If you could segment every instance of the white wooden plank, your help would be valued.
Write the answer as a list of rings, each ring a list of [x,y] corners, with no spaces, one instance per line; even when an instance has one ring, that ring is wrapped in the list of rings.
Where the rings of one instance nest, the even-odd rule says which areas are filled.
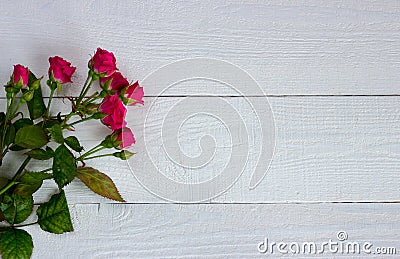
[[[256,246],[266,238],[271,242],[314,242],[319,244],[323,242],[338,241],[336,235],[338,231],[346,231],[349,239],[338,243],[355,242],[369,242],[373,245],[371,250],[380,247],[395,247],[399,253],[400,227],[399,204],[279,204],[259,205],[223,204],[213,205],[135,204],[117,204],[85,205],[77,204],[71,210],[75,232],[61,235],[55,235],[41,231],[38,226],[30,226],[25,228],[34,238],[33,258],[262,258],[266,256],[283,256],[274,249],[274,253],[260,254]],[[328,252],[316,256],[320,258],[324,256],[333,257],[390,258],[388,255],[333,253]],[[316,255],[298,254],[297,257],[308,258]]]
[[[113,51],[117,54],[119,67],[131,80],[142,79],[151,72],[166,64],[183,58],[206,57],[221,59],[234,63],[250,73],[259,83],[266,94],[276,95],[343,94],[370,95],[399,94],[400,26],[399,19],[400,5],[399,1],[325,1],[315,0],[258,2],[238,0],[227,3],[216,1],[150,1],[145,4],[134,1],[72,1],[54,2],[48,1],[5,1],[0,7],[0,36],[2,40],[0,72],[0,82],[6,81],[14,63],[26,64],[38,75],[44,75],[48,69],[47,58],[52,55],[60,55],[73,62],[79,68],[74,82],[83,83],[88,59],[98,45]],[[152,85],[146,87],[146,94],[150,96],[160,94]],[[68,95],[75,95],[79,88],[76,84],[69,87]],[[225,89],[217,89],[219,95],[232,95]],[[182,95],[183,88],[176,92]]]
[[[61,55],[79,67],[73,84],[64,86],[64,94],[77,95],[83,82],[88,58],[98,46],[114,51],[118,59],[118,66],[129,79],[143,82],[147,98],[145,107],[130,111],[128,117],[138,141],[133,150],[138,152],[131,170],[126,162],[115,159],[104,159],[87,163],[111,175],[128,204],[116,204],[93,194],[80,181],[75,181],[66,188],[76,232],[63,235],[53,235],[42,231],[36,226],[25,227],[34,236],[35,248],[33,258],[259,258],[271,255],[257,252],[257,244],[267,238],[276,242],[325,242],[335,240],[338,231],[347,231],[350,242],[370,242],[375,246],[399,248],[399,221],[400,147],[397,140],[400,133],[399,97],[381,95],[399,95],[400,2],[391,0],[377,1],[324,1],[316,0],[255,2],[242,0],[226,2],[210,1],[153,1],[144,3],[124,1],[25,1],[4,1],[0,6],[0,36],[2,40],[0,72],[0,82],[7,82],[14,63],[27,65],[38,75],[46,74],[48,56]],[[248,189],[260,144],[260,129],[255,120],[254,111],[244,98],[225,98],[226,103],[241,112],[246,129],[234,123],[233,131],[243,133],[248,130],[250,156],[242,176],[226,193],[202,204],[169,204],[149,192],[136,180],[132,172],[150,172],[154,162],[145,157],[146,148],[157,156],[156,162],[166,176],[183,183],[195,183],[219,175],[229,156],[229,134],[221,123],[209,116],[196,115],[184,123],[169,109],[184,97],[159,98],[146,126],[153,143],[146,143],[141,127],[153,101],[171,77],[162,75],[151,80],[143,80],[149,73],[173,61],[197,57],[208,57],[232,62],[251,74],[265,93],[275,97],[269,98],[275,118],[276,132],[276,152],[268,174],[255,189]],[[167,96],[207,96],[192,99],[193,106],[177,106],[178,110],[216,108],[223,109],[212,95],[227,96],[258,96],[262,94],[232,72],[218,73],[227,76],[229,83],[240,90],[242,94],[232,90],[229,85],[206,80],[180,82],[160,94]],[[188,156],[200,155],[202,150],[198,140],[207,133],[216,139],[216,151],[210,163],[202,168],[187,170],[173,165],[162,151],[162,144],[156,139],[165,114],[171,117],[162,133],[168,137],[177,135],[172,126],[176,123],[183,123],[179,132],[181,152]],[[76,132],[87,148],[97,144],[109,130],[97,123],[90,123]],[[36,203],[45,201],[57,188],[52,182],[46,182],[42,190],[34,196]],[[192,64],[181,69],[173,66],[172,74],[184,75],[191,70],[202,75],[208,70]],[[12,155],[1,168],[1,174],[11,174],[21,160]],[[252,104],[265,104],[265,98],[252,97],[247,100]],[[54,106],[68,112],[67,105],[55,99]],[[0,107],[4,107],[4,89],[0,88]],[[353,257],[352,255],[327,253],[329,257]],[[246,142],[244,136],[234,143],[242,148]],[[355,257],[385,258],[390,256],[361,255]],[[300,97],[304,95],[338,95],[327,97]],[[372,95],[368,97],[344,97],[339,95]],[[44,168],[34,161],[30,169]],[[185,163],[189,160],[182,156],[178,162]],[[223,123],[233,122],[233,114]],[[298,258],[310,258],[301,254]],[[241,166],[238,159],[234,165]],[[352,203],[356,201],[375,203]]]
[[[306,202],[329,201],[399,201],[400,170],[398,137],[400,133],[399,97],[315,97],[269,98],[274,113],[276,129],[276,148],[271,167],[263,181],[253,190],[249,189],[250,178],[254,169],[259,148],[259,129],[245,98],[226,98],[228,103],[246,115],[243,119],[249,133],[249,161],[242,175],[232,188],[212,202]],[[158,140],[147,144],[143,136],[144,132],[138,131],[154,98],[146,98],[146,105],[141,108],[134,108],[128,112],[129,124],[137,136],[137,143],[132,150],[139,153],[133,157],[134,172],[142,171],[147,172],[153,168],[153,161],[143,159],[147,149],[157,155],[156,163],[162,168],[162,173],[177,181],[192,183],[208,179],[220,173],[229,158],[229,152],[223,144],[229,136],[223,126],[212,118],[198,116],[182,126],[180,133],[182,151],[189,155],[199,155],[201,151],[198,146],[200,138],[206,133],[210,133],[221,142],[217,142],[216,154],[209,165],[197,170],[184,170],[172,165],[162,150],[162,144]],[[115,159],[104,159],[87,163],[109,174],[115,181],[128,202],[160,202],[161,200],[150,193],[137,182],[126,162]],[[77,129],[78,136],[88,148],[95,146],[110,131],[96,121],[87,126]],[[168,112],[168,107],[183,98],[173,98],[165,97],[157,99],[157,112],[151,115],[146,126],[147,134],[157,133],[163,118]],[[79,182],[73,182],[67,189],[71,194],[70,202],[109,202],[92,194]],[[215,103],[215,97],[198,97],[192,99],[198,109]],[[6,160],[2,170],[12,172],[18,165],[18,161],[10,158]],[[46,186],[45,191],[37,195],[37,202],[48,198],[48,193],[53,191],[53,185]],[[265,102],[264,98],[254,97],[249,99],[251,103]],[[178,133],[168,131],[171,125],[166,125],[167,132],[162,133],[171,136]],[[178,110],[188,108],[178,106]],[[59,107],[68,108],[60,103]],[[246,129],[236,129],[242,132]],[[179,121],[173,123],[183,123]]]

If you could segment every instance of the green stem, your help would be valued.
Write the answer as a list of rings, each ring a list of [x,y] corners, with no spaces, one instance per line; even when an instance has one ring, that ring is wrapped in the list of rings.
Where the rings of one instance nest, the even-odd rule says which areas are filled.
[[[83,105],[88,103],[88,102],[96,100],[100,98],[98,95],[99,93],[97,92],[95,93],[89,97],[84,101],[82,103]]]
[[[74,125],[78,124],[82,122],[87,121],[93,118],[91,117],[86,117],[86,118],[76,121],[72,123],[68,124],[65,125],[64,128],[68,128]]]
[[[93,78],[91,73],[90,72],[92,71],[89,71],[88,76],[86,80],[79,96],[76,102],[76,106],[78,106],[88,91],[90,87],[93,82]],[[89,81],[90,79],[90,83]]]
[[[87,85],[89,81],[92,76],[91,75],[89,70],[89,72],[87,78],[84,84],[82,89],[81,90],[79,97],[81,97],[83,93],[85,88]]]
[[[21,106],[22,104],[22,98],[21,98],[18,103],[15,109],[13,110],[11,109],[12,112],[10,113],[11,115],[10,117],[12,121],[13,118],[15,118],[15,115]]]
[[[31,159],[30,157],[27,157],[21,165],[14,176],[9,183],[0,190],[0,195],[7,191],[10,188],[17,183],[17,180]]]
[[[79,100],[78,98],[77,105],[82,101],[82,100],[89,90],[94,81],[95,80],[91,79],[88,85],[83,93],[83,94],[80,98]]]
[[[74,112],[72,112],[66,116],[65,120],[66,122],[73,116],[77,114]]]
[[[69,115],[70,114],[60,114],[60,117],[65,117]],[[50,116],[50,118],[56,118],[59,116]]]
[[[24,227],[32,225],[38,224],[38,221],[35,222],[25,224],[17,225],[12,226],[14,227]]]
[[[88,160],[96,158],[105,157],[109,156],[113,156],[113,153],[109,154],[105,154],[89,157],[82,159],[84,160]]]
[[[3,152],[5,138],[7,130],[8,122],[8,121],[10,117],[10,113],[12,112],[12,108],[14,107],[15,99],[16,94],[13,94],[11,98],[11,102],[9,106],[7,107],[6,116],[4,123],[2,136],[1,141],[1,152]]]
[[[82,155],[78,158],[76,159],[81,160],[88,156],[98,152],[106,148],[100,145],[102,144],[100,144],[98,145]]]
[[[98,145],[92,148],[84,154],[84,156],[89,153],[93,152],[97,149],[103,146],[100,145],[102,144],[98,144]]]
[[[27,157],[21,165],[20,167],[12,179],[12,181],[16,181],[17,179],[21,174],[25,168],[27,164],[28,164],[31,159],[31,157]]]
[[[45,114],[45,117],[48,117],[49,112],[51,103],[53,98],[53,95],[55,90],[52,89],[50,93],[49,99],[47,107]]]
[[[66,127],[67,125],[67,121],[73,116],[78,114],[74,112],[72,112],[67,115],[65,115],[65,117],[64,121],[65,125],[62,127]]]
[[[16,184],[16,182],[12,181],[10,182],[0,190],[0,195],[1,195],[5,192],[10,188]]]

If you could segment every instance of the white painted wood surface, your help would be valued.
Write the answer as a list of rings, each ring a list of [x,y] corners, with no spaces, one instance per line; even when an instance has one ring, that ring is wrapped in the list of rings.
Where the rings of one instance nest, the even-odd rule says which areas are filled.
[[[234,186],[223,195],[213,200],[213,202],[247,202],[251,203],[267,202],[366,201],[399,201],[400,169],[399,157],[400,153],[398,138],[400,131],[399,96],[388,97],[269,97],[275,117],[277,139],[275,156],[266,177],[256,189],[249,190],[248,185],[254,164],[250,164]],[[151,166],[152,161],[140,159],[146,150],[141,132],[137,132],[138,142],[132,150],[139,153],[131,159],[137,164],[132,173],[126,161],[106,158],[87,162],[88,164],[100,169],[112,177],[128,202],[160,202],[159,198],[153,196],[136,181],[133,173],[137,170],[145,170]],[[109,130],[97,121],[75,129],[88,148],[100,143]],[[198,143],[201,129],[206,127],[217,133],[220,125],[216,123],[208,123],[208,119],[194,122],[182,130],[180,137],[190,139],[194,150]],[[70,193],[70,202],[109,202],[92,194],[77,180],[67,188]],[[222,171],[227,158],[223,156],[207,170],[209,174],[196,170],[187,172],[186,182],[202,173],[206,179]],[[160,123],[166,107],[170,106],[170,97],[159,98],[160,118],[155,118],[147,125],[150,129]],[[146,114],[148,106],[132,110],[128,115],[142,122]],[[236,107],[245,107],[243,98],[227,98]],[[4,165],[5,169],[18,167],[14,159],[7,159]],[[55,107],[63,107],[67,112],[68,106],[60,100],[55,100]],[[166,174],[176,173],[176,180],[182,180],[178,171],[164,170]],[[38,194],[38,200],[46,199],[48,190]],[[251,97],[252,103],[265,101],[263,97]],[[159,159],[164,161],[161,166],[168,168],[168,161],[161,157]],[[207,103],[212,105],[213,97],[197,97],[210,99]],[[220,139],[224,137],[224,131],[214,137]],[[258,145],[254,142],[249,148],[256,150]],[[151,103],[155,98],[146,98],[145,103]],[[132,124],[133,131],[139,126]],[[256,161],[252,155],[249,161]],[[158,146],[159,142],[154,142],[153,146]],[[182,98],[177,96],[174,101]],[[203,99],[199,105],[204,105]],[[48,187],[53,188],[55,184]]]
[[[1,46],[0,81],[6,83],[14,63],[27,64],[37,75],[46,74],[48,56],[61,55],[78,67],[75,83],[63,89],[66,95],[75,95],[84,79],[87,60],[97,45],[116,52],[119,68],[131,79],[142,79],[161,66],[183,58],[204,57],[222,59],[239,66],[253,76],[268,97],[275,118],[276,134],[276,148],[271,167],[263,181],[252,191],[248,187],[258,148],[257,129],[245,97],[211,84],[182,84],[164,93],[165,97],[156,99],[161,110],[150,119],[148,128],[156,128],[170,104],[187,96],[196,95],[198,108],[215,103],[213,95],[224,96],[228,103],[249,116],[244,119],[253,137],[250,142],[251,156],[243,174],[231,189],[206,204],[171,204],[153,195],[137,182],[126,162],[110,159],[89,163],[113,177],[128,204],[116,204],[93,194],[80,182],[75,181],[67,187],[67,199],[73,204],[72,213],[76,232],[58,236],[40,232],[37,227],[26,228],[35,238],[34,258],[55,258],[207,257],[248,258],[266,256],[257,252],[257,244],[266,236],[276,241],[324,241],[333,238],[340,229],[348,232],[350,241],[371,241],[377,246],[399,246],[400,146],[400,98],[400,2],[394,0],[382,1],[243,1],[224,2],[212,1],[153,1],[146,3],[122,1],[4,1],[0,6],[0,24]],[[198,142],[206,127],[215,137],[223,140],[228,137],[219,124],[204,118],[199,118],[182,127],[181,137],[187,140],[185,151],[195,155],[199,153]],[[140,154],[133,158],[137,165],[134,170],[147,170],[152,162],[141,157],[146,147],[142,131],[135,131],[150,108],[146,106],[129,112],[128,116],[139,118],[131,125],[139,141],[133,149]],[[206,172],[172,172],[171,176],[181,181],[192,182],[218,174],[227,157],[220,154]],[[88,147],[95,145],[108,130],[100,124],[94,122],[79,132],[79,136]],[[50,182],[35,198],[36,202],[44,201],[55,188]],[[146,86],[146,104],[150,104],[160,94],[155,87]],[[259,92],[247,93],[251,103],[266,102]],[[6,160],[5,170],[15,168],[18,161],[14,158]],[[168,168],[167,160],[160,156],[159,164]],[[64,110],[69,108],[58,99],[59,107]]]
[[[11,64],[20,62],[30,66],[37,73],[45,73],[47,69],[47,59],[49,55],[60,54],[82,68],[86,66],[88,55],[99,46],[115,51],[119,60],[119,67],[131,78],[142,78],[161,66],[178,59],[197,57],[211,57],[226,60],[240,66],[255,77],[267,94],[287,95],[302,94],[399,94],[399,69],[400,25],[398,21],[400,6],[399,1],[264,1],[235,1],[222,3],[214,1],[152,1],[140,4],[134,1],[85,1],[74,0],[57,2],[49,1],[4,1],[1,6],[2,61],[0,67],[2,81],[7,79]],[[147,89],[146,94],[153,95],[152,89]],[[85,72],[79,70],[80,76],[86,76]]]
[[[371,242],[374,247],[397,247],[399,238],[399,204],[233,204],[193,204],[189,205],[169,204],[77,204],[72,209],[75,232],[57,236],[42,231],[36,226],[26,228],[36,239],[34,254],[35,258],[121,258],[264,258],[269,256],[278,257],[279,253],[259,253],[256,246],[266,238],[275,242],[311,242],[322,243],[330,240],[337,241],[337,231],[346,230],[349,242]],[[337,257],[348,258],[353,255],[328,253],[324,255],[329,258]],[[363,254],[361,258],[395,258],[395,256],[369,255]],[[310,255],[296,255],[300,258],[310,258]],[[76,250],[71,252],[71,246]]]

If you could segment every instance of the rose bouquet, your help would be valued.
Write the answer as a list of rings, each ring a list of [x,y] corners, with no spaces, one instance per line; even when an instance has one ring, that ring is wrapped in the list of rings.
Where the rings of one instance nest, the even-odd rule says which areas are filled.
[[[143,103],[143,89],[137,82],[131,83],[118,71],[114,54],[99,48],[88,63],[88,76],[78,97],[66,97],[72,108],[66,114],[50,109],[55,91],[61,91],[64,84],[72,83],[71,78],[76,69],[71,63],[58,56],[48,58],[50,66],[46,83],[50,90],[49,98],[43,99],[41,85],[43,77],[38,78],[27,68],[21,65],[15,65],[9,82],[5,85],[6,97],[6,111],[0,113],[0,166],[11,152],[25,159],[10,179],[5,178],[5,171],[1,171],[4,182],[0,187],[0,245],[2,258],[30,258],[33,248],[32,236],[22,228],[29,225],[38,224],[43,231],[59,234],[74,231],[65,194],[63,188],[77,177],[92,191],[104,197],[118,201],[124,201],[113,182],[107,175],[85,164],[87,160],[110,156],[125,160],[134,154],[125,149],[136,142],[133,133],[126,125],[125,116],[127,111],[126,106],[132,106]],[[76,125],[90,120],[99,120],[110,129],[110,133],[96,146],[87,150],[74,135]],[[32,195],[41,187],[43,181],[54,180],[58,188],[58,192],[52,195],[48,201],[39,205],[34,216],[34,200]],[[45,167],[41,170],[35,166],[35,171],[29,170],[29,163],[34,160],[40,160],[40,164]],[[97,80],[100,86],[94,91],[89,91]],[[31,222],[26,222],[28,218],[37,218]]]

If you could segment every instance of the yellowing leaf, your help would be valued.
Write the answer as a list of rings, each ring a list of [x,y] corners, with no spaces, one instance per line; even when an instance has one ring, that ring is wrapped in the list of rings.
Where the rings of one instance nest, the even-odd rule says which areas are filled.
[[[77,170],[76,177],[80,179],[86,186],[94,192],[106,198],[117,201],[123,202],[125,201],[121,196],[111,178],[97,170],[93,168],[89,167],[78,167]]]

